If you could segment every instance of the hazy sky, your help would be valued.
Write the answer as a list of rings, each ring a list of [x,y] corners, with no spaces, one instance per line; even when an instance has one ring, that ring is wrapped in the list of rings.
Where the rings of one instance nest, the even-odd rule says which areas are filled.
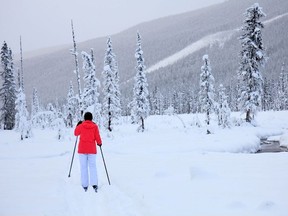
[[[1,48],[5,40],[14,53],[19,53],[19,42],[20,34],[22,37],[23,52],[47,47],[72,43],[70,19],[73,19],[77,42],[84,41],[93,38],[113,34],[139,23],[161,17],[193,10],[198,8],[225,1],[223,0],[145,0],[141,1],[137,0],[0,0],[0,38]]]

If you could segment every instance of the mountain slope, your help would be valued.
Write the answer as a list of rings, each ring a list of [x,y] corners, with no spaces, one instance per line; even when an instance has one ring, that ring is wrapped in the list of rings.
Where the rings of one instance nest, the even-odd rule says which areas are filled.
[[[202,56],[208,53],[211,60],[212,72],[215,77],[216,82],[227,84],[236,73],[239,60],[238,55],[240,51],[239,32],[234,30],[241,27],[245,10],[253,4],[255,0],[231,0],[223,3],[198,10],[143,23],[112,36],[113,47],[118,61],[121,83],[122,96],[128,101],[132,93],[133,78],[135,73],[135,59],[134,54],[136,46],[136,32],[139,31],[142,36],[143,42],[142,46],[148,72],[149,85],[152,90],[157,85],[164,94],[175,91],[189,91],[198,87],[200,68],[202,64]],[[76,76],[73,72],[74,68],[73,58],[68,50],[73,47],[71,45],[56,51],[37,56],[24,59],[26,92],[28,99],[31,95],[33,86],[37,87],[41,98],[44,103],[50,100],[65,98],[67,93],[70,80],[75,81]],[[287,62],[287,24],[288,1],[284,0],[258,0],[259,4],[267,15],[266,20],[274,20],[266,24],[263,33],[263,39],[269,59],[263,73],[273,77],[279,74],[282,62]],[[96,68],[97,77],[101,78],[106,40],[102,37],[77,44],[79,54],[81,50],[88,51],[93,48],[95,52]],[[219,43],[212,43],[217,37]],[[75,28],[77,40],[77,25]],[[167,59],[171,62],[167,65]],[[49,84],[49,79],[53,85]],[[170,61],[175,60],[176,55],[177,61]]]

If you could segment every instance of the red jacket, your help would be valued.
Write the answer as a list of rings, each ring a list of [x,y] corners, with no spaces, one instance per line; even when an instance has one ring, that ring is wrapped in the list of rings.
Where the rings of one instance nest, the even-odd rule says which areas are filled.
[[[96,154],[97,152],[96,144],[102,144],[102,141],[100,136],[98,127],[94,122],[87,120],[80,124],[75,128],[74,133],[75,136],[79,136],[80,134],[80,139],[78,147],[78,153],[87,154]]]

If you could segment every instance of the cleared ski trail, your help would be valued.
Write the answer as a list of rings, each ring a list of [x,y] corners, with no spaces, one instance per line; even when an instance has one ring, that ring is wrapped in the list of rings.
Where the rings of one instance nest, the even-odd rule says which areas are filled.
[[[77,152],[75,156],[71,175],[68,179],[68,173],[71,160],[73,145],[73,139],[59,142],[52,136],[43,131],[39,130],[33,139],[22,141],[18,140],[17,133],[11,131],[11,137],[16,137],[6,144],[1,145],[0,163],[0,180],[1,186],[7,189],[1,190],[0,197],[1,202],[0,207],[0,216],[13,216],[17,215],[26,216],[50,215],[57,216],[93,216],[97,215],[114,216],[143,216],[139,212],[140,206],[130,197],[121,190],[115,181],[111,187],[107,181],[102,161],[99,154],[97,159],[99,176],[99,189],[97,194],[90,186],[86,193],[82,188],[80,182],[80,175],[79,162]]]
[[[104,171],[100,168],[101,164],[101,160],[97,159],[99,173],[101,177],[99,180],[99,188],[97,194],[90,186],[85,193],[80,184],[79,178],[80,176],[78,164],[74,167],[73,173],[73,177],[67,179],[63,185],[65,197],[65,201],[67,204],[67,215],[76,216],[80,215],[87,216],[101,215],[110,216],[143,216],[139,211],[139,205],[130,197],[121,190],[120,190],[115,181],[113,185],[109,185],[105,178],[106,178]]]

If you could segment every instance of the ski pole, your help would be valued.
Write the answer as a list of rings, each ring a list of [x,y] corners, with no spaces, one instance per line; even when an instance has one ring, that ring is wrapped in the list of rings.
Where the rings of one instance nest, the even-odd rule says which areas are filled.
[[[69,174],[68,175],[68,179],[71,175],[71,171],[74,158],[76,147],[78,139],[78,135],[76,138],[76,139],[73,152],[72,158],[70,166]]]
[[[100,148],[103,161],[106,173],[109,185],[111,185],[109,177],[107,170],[106,164],[105,161],[103,154],[102,148],[100,144]]]

